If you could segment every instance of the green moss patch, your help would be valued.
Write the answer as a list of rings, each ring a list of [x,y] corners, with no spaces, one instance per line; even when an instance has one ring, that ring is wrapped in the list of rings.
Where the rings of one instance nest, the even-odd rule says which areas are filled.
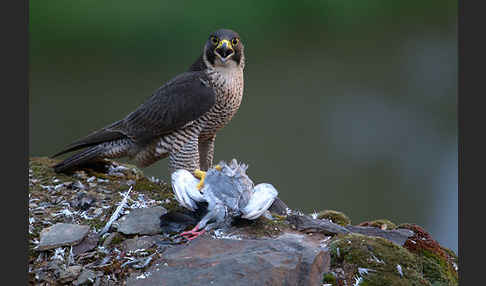
[[[323,277],[323,282],[335,285],[341,285],[345,283],[353,286],[357,277],[361,277],[362,281],[359,285],[428,285],[441,286],[458,285],[457,257],[451,250],[441,247],[427,232],[417,225],[409,224],[398,225],[398,228],[406,228],[414,231],[414,235],[407,240],[403,247],[379,237],[373,237],[357,234],[338,235],[331,240],[329,246],[331,257],[331,271]],[[384,223],[389,223],[385,220],[378,220],[365,225],[378,227]],[[336,277],[333,283],[331,275]]]
[[[360,223],[359,226],[366,226],[375,227],[379,228],[383,230],[390,230],[395,229],[397,228],[396,224],[395,224],[389,220],[385,219],[379,219],[377,220],[369,221]]]
[[[405,242],[404,247],[417,256],[421,265],[424,277],[434,285],[458,285],[458,274],[457,267],[458,257],[454,253],[454,252],[439,245],[437,241],[433,239],[431,235],[418,225],[412,224],[403,224],[398,227],[413,230],[415,234]]]
[[[343,213],[338,211],[332,210],[323,210],[318,213],[317,218],[320,219],[327,219],[333,222],[342,226],[345,226],[351,224],[351,221],[349,217]]]
[[[432,285],[422,277],[421,271],[417,257],[404,248],[397,245],[385,239],[378,237],[371,237],[358,234],[348,234],[346,235],[338,235],[330,242],[331,260],[331,269],[344,269],[345,275],[341,276],[338,280],[345,280],[349,285],[353,285],[355,277],[359,276],[363,278],[361,285]],[[400,267],[402,275],[398,272]],[[363,271],[367,271],[366,275]]]
[[[323,284],[326,284],[337,285],[336,278],[336,276],[332,273],[328,272],[323,274],[323,281],[322,279]]]

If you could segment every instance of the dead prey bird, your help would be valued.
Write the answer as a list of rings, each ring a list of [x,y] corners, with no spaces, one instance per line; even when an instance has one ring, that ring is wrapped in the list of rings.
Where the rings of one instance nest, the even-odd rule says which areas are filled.
[[[199,181],[189,171],[182,169],[176,170],[171,176],[173,189],[177,200],[182,206],[192,211],[196,211],[201,203],[207,203],[207,212],[192,230],[180,233],[182,237],[192,240],[207,231],[221,226],[233,218],[239,217],[251,220],[258,218],[271,206],[279,192],[270,184],[266,183],[262,183],[255,186],[246,173],[248,166],[233,159],[229,164],[222,162],[207,171],[202,189],[197,188]]]

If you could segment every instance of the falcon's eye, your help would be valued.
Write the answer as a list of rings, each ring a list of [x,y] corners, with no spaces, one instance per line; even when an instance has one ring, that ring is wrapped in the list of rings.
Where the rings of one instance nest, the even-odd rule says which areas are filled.
[[[210,39],[213,45],[219,44],[217,43],[219,42],[217,37],[213,36],[211,36],[211,39]]]
[[[233,38],[231,43],[232,43],[233,46],[236,46],[237,45],[239,41],[238,38]]]

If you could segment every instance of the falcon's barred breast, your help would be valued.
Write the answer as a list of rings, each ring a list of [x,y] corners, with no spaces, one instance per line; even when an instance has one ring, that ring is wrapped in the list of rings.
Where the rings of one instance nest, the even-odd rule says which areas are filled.
[[[163,158],[169,157],[169,170],[172,172],[178,169],[183,169],[193,172],[198,169],[207,170],[212,166],[216,133],[229,122],[239,108],[242,99],[244,83],[243,72],[245,63],[244,48],[239,35],[232,30],[220,29],[211,34],[205,44],[202,54],[191,66],[189,70],[171,79],[162,86],[144,103],[124,118],[109,125],[71,144],[54,156],[85,148],[80,152],[75,154],[54,166],[56,172],[64,172],[103,158],[113,158],[130,157],[139,167],[146,167]]]

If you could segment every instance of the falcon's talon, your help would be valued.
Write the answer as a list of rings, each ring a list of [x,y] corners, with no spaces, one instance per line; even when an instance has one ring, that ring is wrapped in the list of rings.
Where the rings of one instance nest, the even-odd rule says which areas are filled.
[[[204,175],[205,177],[206,172],[199,169],[196,169],[194,172],[194,176],[200,179],[203,179]]]
[[[198,169],[194,171],[194,176],[200,179],[200,181],[196,186],[198,190],[201,190],[204,184],[205,176],[206,178],[206,172]]]

